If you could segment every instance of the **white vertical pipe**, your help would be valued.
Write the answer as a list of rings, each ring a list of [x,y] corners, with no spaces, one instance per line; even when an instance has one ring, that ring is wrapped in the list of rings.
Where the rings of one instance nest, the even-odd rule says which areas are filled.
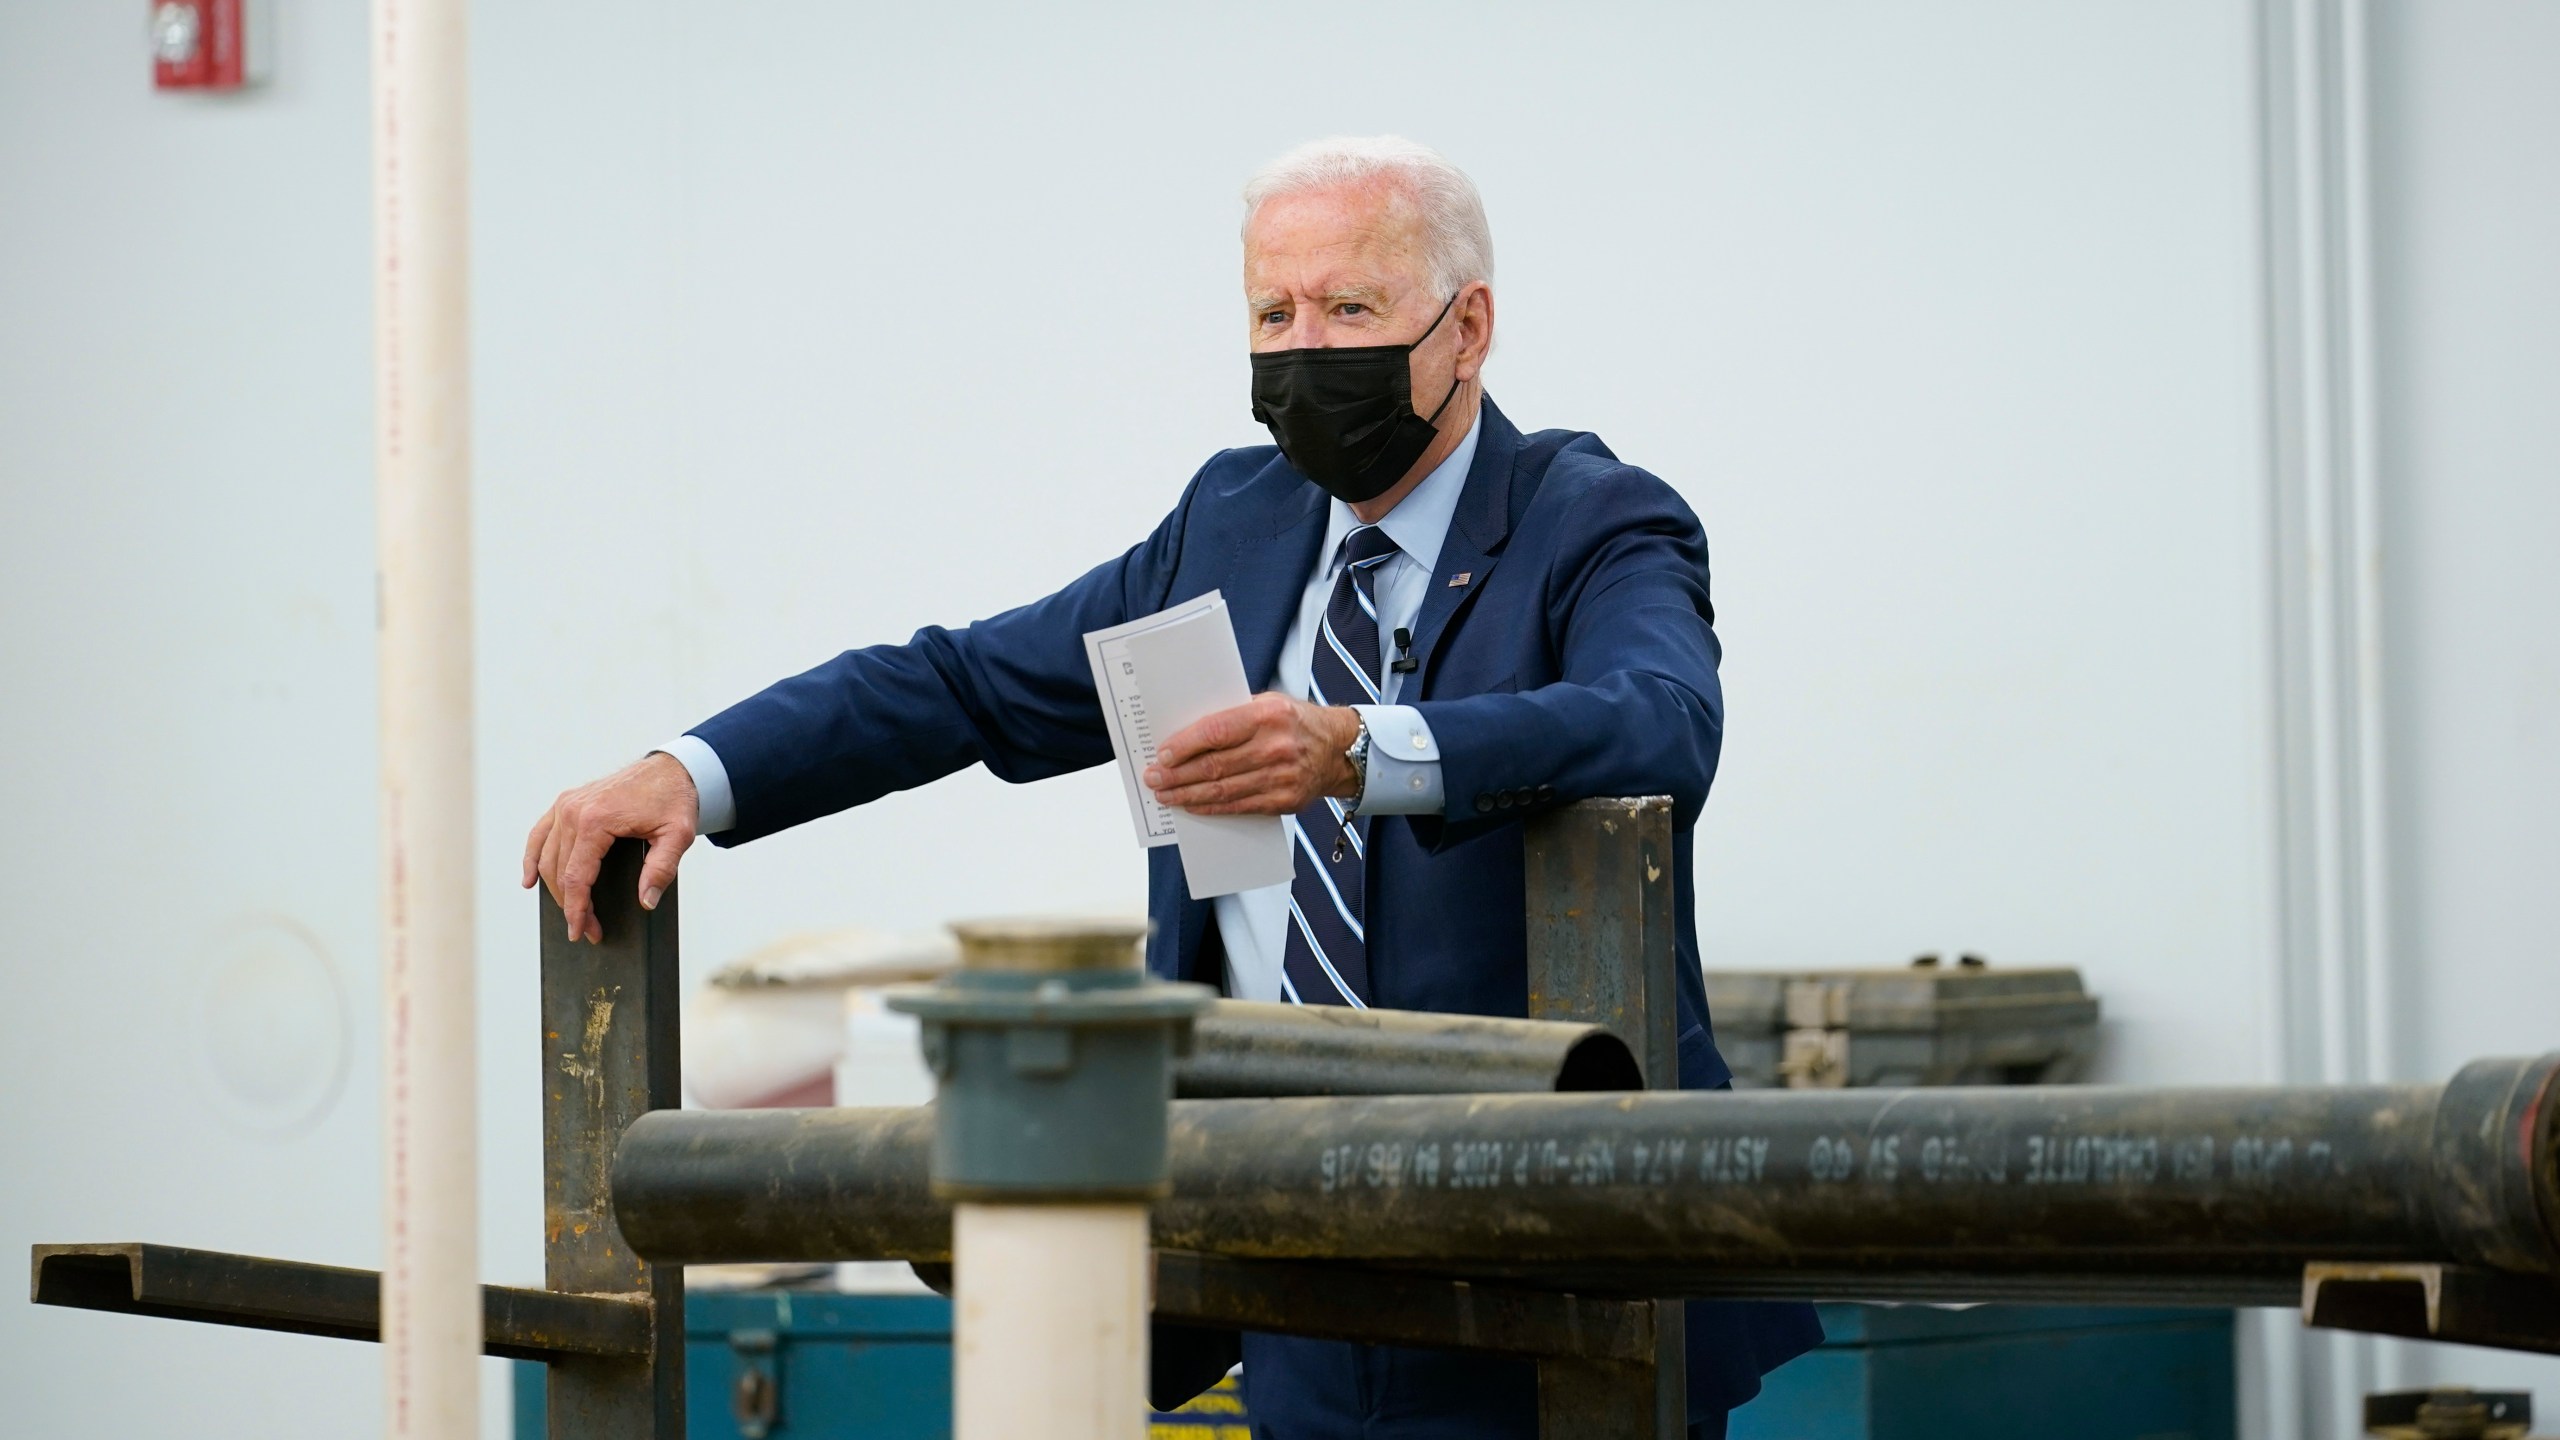
[[[1141,1440],[1147,1424],[1148,1211],[1136,1204],[960,1205],[954,1211],[954,1440]]]
[[[468,134],[465,0],[373,0],[376,251],[376,424],[382,816],[385,1220],[382,1313],[387,1435],[462,1440],[478,1434],[479,1345],[474,984],[472,654],[469,480]]]

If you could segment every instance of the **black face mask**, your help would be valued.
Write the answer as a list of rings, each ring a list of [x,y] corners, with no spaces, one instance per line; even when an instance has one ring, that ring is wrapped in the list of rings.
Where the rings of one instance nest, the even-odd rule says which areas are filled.
[[[1267,427],[1285,456],[1314,484],[1347,503],[1363,503],[1391,489],[1435,441],[1437,421],[1459,387],[1454,375],[1450,391],[1427,420],[1413,411],[1410,355],[1435,330],[1457,298],[1454,294],[1422,335],[1409,344],[1335,348],[1307,348],[1251,354],[1253,417]]]

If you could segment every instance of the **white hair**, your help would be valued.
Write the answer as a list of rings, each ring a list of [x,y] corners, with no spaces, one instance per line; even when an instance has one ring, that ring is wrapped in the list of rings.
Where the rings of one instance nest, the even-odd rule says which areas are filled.
[[[1311,191],[1381,183],[1393,188],[1414,206],[1421,221],[1431,282],[1439,296],[1454,295],[1464,284],[1493,279],[1492,242],[1480,195],[1471,178],[1438,151],[1398,135],[1367,137],[1337,136],[1301,144],[1259,168],[1243,187],[1247,229],[1260,208],[1270,200]]]

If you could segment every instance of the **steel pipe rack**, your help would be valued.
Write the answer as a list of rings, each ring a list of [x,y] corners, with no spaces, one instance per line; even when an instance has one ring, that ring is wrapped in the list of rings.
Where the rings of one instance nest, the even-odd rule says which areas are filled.
[[[1157,1320],[1485,1351],[1536,1359],[1543,1433],[1608,1440],[1677,1440],[1683,1408],[1679,1295],[2298,1304],[2313,1325],[2560,1353],[2556,1059],[2472,1064],[2446,1085],[2349,1089],[1641,1093],[1674,1070],[1672,829],[1666,800],[1589,800],[1524,822],[1529,1021],[1222,1008],[1175,1086],[1183,1095],[1299,1097],[1177,1100],[1171,1127],[1171,1197],[1155,1211]],[[553,1440],[681,1440],[684,1404],[681,1259],[945,1255],[949,1218],[925,1180],[930,1112],[677,1114],[677,909],[673,889],[648,913],[634,899],[643,846],[627,841],[608,856],[595,891],[603,945],[570,942],[558,906],[541,897],[540,1076],[544,1098],[546,1289],[482,1288],[485,1350],[547,1362]],[[40,1303],[360,1339],[379,1337],[380,1278],[371,1272],[149,1245],[35,1246],[31,1298]]]

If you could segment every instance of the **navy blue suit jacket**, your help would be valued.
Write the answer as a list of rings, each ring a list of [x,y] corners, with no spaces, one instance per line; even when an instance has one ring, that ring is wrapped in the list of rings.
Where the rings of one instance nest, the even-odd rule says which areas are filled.
[[[1691,508],[1659,478],[1619,461],[1596,436],[1555,430],[1524,436],[1487,400],[1476,454],[1414,631],[1415,672],[1400,697],[1424,714],[1441,751],[1447,814],[1372,819],[1366,920],[1373,1003],[1385,1008],[1518,1016],[1526,1011],[1525,900],[1520,818],[1541,808],[1593,796],[1669,794],[1675,801],[1680,1082],[1683,1088],[1721,1088],[1731,1077],[1711,1038],[1694,933],[1693,830],[1716,770],[1723,719],[1705,537]],[[1326,527],[1326,497],[1267,445],[1215,455],[1148,538],[1048,597],[962,629],[925,628],[905,644],[856,650],[770,688],[694,728],[725,764],[738,822],[714,842],[734,845],[980,764],[1017,783],[1107,763],[1113,758],[1080,636],[1218,589],[1228,603],[1249,677],[1270,677]],[[1756,1394],[1761,1374],[1819,1340],[1809,1306],[1703,1304],[1690,1307],[1691,1412],[1717,1414]],[[1223,962],[1210,902],[1190,900],[1174,848],[1150,849],[1151,969],[1162,976],[1222,984]],[[1330,1432],[1316,1417],[1294,1428],[1271,1408],[1282,1400],[1258,1355],[1246,1367],[1254,1408],[1273,1434]],[[1493,1377],[1425,1365],[1417,1355],[1410,1401],[1447,1387],[1485,1392]],[[1510,1433],[1422,1424],[1367,1434]]]

